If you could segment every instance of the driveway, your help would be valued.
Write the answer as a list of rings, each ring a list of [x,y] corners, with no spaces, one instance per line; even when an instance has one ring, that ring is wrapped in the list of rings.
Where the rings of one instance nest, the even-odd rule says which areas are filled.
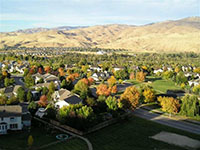
[[[147,119],[148,120],[153,121],[157,123],[161,124],[175,128],[183,130],[191,133],[198,134],[200,135],[200,125],[195,124],[191,123],[181,120],[176,120],[172,118],[158,114],[150,112],[141,108],[136,109],[133,113],[133,115],[137,116],[141,118]]]

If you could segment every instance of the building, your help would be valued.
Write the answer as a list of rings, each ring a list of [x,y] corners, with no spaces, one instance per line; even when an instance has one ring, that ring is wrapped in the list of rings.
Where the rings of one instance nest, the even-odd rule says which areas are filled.
[[[59,91],[55,91],[55,93],[53,95],[54,101],[56,101],[55,106],[59,108],[62,108],[63,106],[67,106],[71,104],[77,104],[82,103],[82,99],[77,95],[72,93],[69,91],[65,89],[60,89]]]
[[[31,125],[31,116],[27,109],[26,110],[25,106],[15,105],[10,105],[8,106],[0,106],[0,135],[3,134],[7,134],[7,131],[10,130],[12,131],[21,130],[26,127],[30,127]]]

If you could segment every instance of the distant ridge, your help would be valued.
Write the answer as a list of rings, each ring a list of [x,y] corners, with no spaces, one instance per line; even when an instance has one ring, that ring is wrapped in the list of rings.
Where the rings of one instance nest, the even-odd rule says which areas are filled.
[[[85,26],[75,27],[65,26],[54,28],[37,28],[21,30],[14,32],[0,33],[0,47],[2,48],[5,46],[11,46],[40,47],[93,47],[117,49],[129,49],[130,51],[143,52],[189,52],[191,51],[196,52],[200,52],[200,17],[189,17],[178,20],[174,20],[154,23],[142,26],[124,25],[120,24],[104,25],[90,26],[92,27]]]

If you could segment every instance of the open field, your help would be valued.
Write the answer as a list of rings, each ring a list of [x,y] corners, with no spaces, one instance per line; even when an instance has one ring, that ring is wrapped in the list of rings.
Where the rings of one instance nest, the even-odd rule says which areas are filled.
[[[57,144],[43,149],[41,150],[86,150],[88,149],[87,144],[83,141],[79,139],[70,139],[69,141],[60,143]]]
[[[182,149],[178,147],[154,140],[149,138],[149,136],[152,136],[162,131],[172,132],[190,137],[195,139],[200,140],[199,136],[185,132],[165,126],[149,121],[139,118],[134,116],[129,119],[131,120],[120,122],[93,133],[86,136],[89,139],[93,146],[94,150],[129,150],[134,148],[134,150],[141,149],[171,149],[171,150],[175,149],[177,150]],[[34,141],[33,147],[38,148],[44,145],[57,141],[55,137],[58,133],[49,134],[45,130],[38,127],[34,127],[29,134],[28,132],[22,133],[5,135],[0,137],[0,148],[17,149],[21,150],[27,149],[27,139],[30,134],[33,135]],[[45,148],[41,150],[87,150],[87,146],[85,142],[79,139],[73,138],[66,142],[58,143],[49,147]],[[12,142],[12,146],[10,146],[10,142]]]
[[[129,82],[136,86],[139,86],[143,84],[147,84],[151,86],[155,89],[157,93],[164,93],[168,90],[171,89],[169,90],[181,89],[181,87],[176,85],[175,84],[174,82],[170,80],[166,80],[164,79],[151,76],[147,76],[147,81],[150,81],[150,83],[146,82],[139,82],[135,80],[128,80],[128,82]]]
[[[189,133],[162,125],[149,121],[133,116],[135,117],[131,118],[128,122],[121,122],[91,134],[87,136],[87,137],[93,145],[94,149],[95,150],[130,150],[132,149],[137,150],[146,149],[144,150],[151,149],[164,149],[177,150],[182,149],[182,148],[171,145],[148,138],[162,131],[166,131],[175,133],[183,135],[200,140],[200,138],[198,135],[194,135]]]

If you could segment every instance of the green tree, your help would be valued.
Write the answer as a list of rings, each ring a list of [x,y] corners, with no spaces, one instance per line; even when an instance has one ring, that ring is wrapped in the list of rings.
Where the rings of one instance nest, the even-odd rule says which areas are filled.
[[[31,91],[30,89],[27,93],[27,94],[26,98],[28,102],[31,102],[33,100],[33,96],[31,92]]]
[[[10,81],[9,78],[6,77],[4,80],[4,86],[7,87],[10,85]]]
[[[24,102],[25,100],[25,95],[26,97],[25,92],[25,90],[21,87],[19,87],[17,91],[17,97],[20,102]]]
[[[88,95],[89,91],[89,89],[88,85],[83,82],[84,81],[79,80],[75,86],[74,88],[74,92],[78,94],[79,94],[82,99],[86,99]]]
[[[35,82],[32,76],[31,75],[27,75],[24,79],[26,87],[30,87],[34,85],[35,83]]]
[[[200,101],[197,96],[193,95],[186,95],[181,99],[182,103],[180,113],[181,114],[187,116],[193,117],[194,116],[199,116],[200,114]]]
[[[28,75],[29,73],[29,69],[27,68],[24,69],[24,74],[23,75],[24,77]]]
[[[187,76],[186,78],[183,72],[179,72],[176,77],[176,83],[180,85],[180,84],[185,83],[187,83]]]
[[[126,70],[118,70],[114,72],[114,76],[118,79],[126,80],[124,79],[128,78],[128,72],[127,74]]]
[[[111,96],[110,96],[106,99],[106,103],[109,109],[115,111],[118,109],[118,103],[116,98]]]
[[[49,88],[49,94],[53,94],[55,91],[55,86],[54,82],[51,82],[48,88]]]

